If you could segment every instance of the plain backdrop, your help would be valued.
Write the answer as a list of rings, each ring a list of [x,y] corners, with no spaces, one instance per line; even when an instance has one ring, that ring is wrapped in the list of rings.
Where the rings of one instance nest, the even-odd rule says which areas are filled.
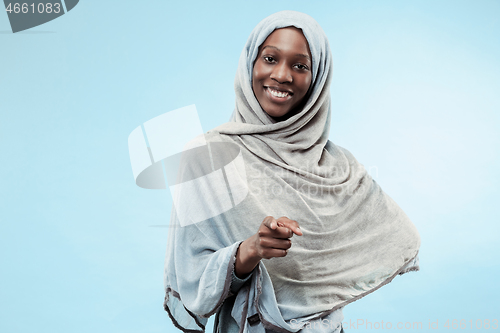
[[[477,331],[470,328],[496,319],[498,328],[499,225],[500,25],[500,0],[399,1],[395,0],[316,1],[81,1],[71,12],[41,26],[12,35],[6,12],[0,12],[0,332],[177,332],[163,308],[163,264],[167,238],[171,199],[168,191],[142,189],[135,185],[128,155],[127,138],[132,130],[151,118],[180,107],[196,103],[204,132],[228,120],[234,106],[233,84],[239,55],[251,30],[265,16],[286,8],[308,13],[320,23],[329,38],[333,56],[331,141],[350,150],[382,187],[407,213],[421,233],[420,272],[405,274],[388,285],[345,308],[345,321],[402,324],[421,322],[425,331],[450,332],[453,319],[465,321],[467,327],[459,332]],[[368,326],[346,327],[346,332],[366,331]],[[427,326],[438,321],[438,329],[430,330]],[[423,330],[401,329],[412,333]]]

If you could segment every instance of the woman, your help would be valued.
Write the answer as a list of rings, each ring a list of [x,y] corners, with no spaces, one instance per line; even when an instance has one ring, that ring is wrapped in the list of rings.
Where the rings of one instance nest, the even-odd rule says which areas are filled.
[[[176,326],[185,332],[204,331],[207,318],[216,313],[216,329],[221,332],[296,332],[309,329],[315,332],[341,332],[342,307],[385,285],[399,274],[418,269],[417,257],[420,240],[416,229],[404,213],[382,190],[348,151],[328,141],[331,114],[329,88],[332,72],[331,54],[327,38],[318,23],[306,14],[290,11],[283,11],[267,17],[252,32],[242,53],[235,82],[236,106],[231,121],[208,132],[201,138],[194,140],[188,148],[207,146],[207,154],[184,154],[178,181],[189,180],[206,194],[197,199],[181,194],[174,201],[165,270],[166,299],[165,307]],[[212,175],[220,174],[221,181],[201,180],[208,172]],[[187,218],[191,209],[204,218]],[[224,204],[225,188],[231,204]]]

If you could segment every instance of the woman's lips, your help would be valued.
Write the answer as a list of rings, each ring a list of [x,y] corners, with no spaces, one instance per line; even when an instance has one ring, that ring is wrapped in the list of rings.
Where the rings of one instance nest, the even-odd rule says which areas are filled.
[[[291,92],[287,91],[280,90],[270,87],[264,87],[265,90],[270,99],[277,102],[283,102],[287,101],[291,98],[293,94]]]

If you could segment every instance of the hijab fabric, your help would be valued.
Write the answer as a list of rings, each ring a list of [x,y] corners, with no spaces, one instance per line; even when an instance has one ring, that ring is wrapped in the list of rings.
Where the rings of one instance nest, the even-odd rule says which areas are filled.
[[[332,57],[328,41],[324,32],[317,22],[308,15],[292,11],[282,11],[266,18],[255,27],[250,36],[240,57],[239,64],[235,81],[236,105],[230,122],[216,128],[219,133],[238,135],[247,148],[264,159],[289,170],[302,174],[306,173],[317,181],[321,180],[316,176],[332,174],[331,167],[334,163],[328,155],[323,154],[323,149],[328,139],[331,113],[329,88],[332,74]],[[291,26],[301,29],[308,42],[312,58],[312,82],[309,99],[302,111],[286,120],[281,122],[274,121],[260,106],[253,92],[251,80],[254,62],[259,51],[259,47],[274,30]],[[310,170],[305,170],[303,161],[311,161]]]
[[[172,210],[165,267],[165,308],[176,326],[185,332],[203,331],[208,317],[216,312],[228,296],[237,249],[241,242],[255,233],[266,216],[286,216],[298,222],[303,233],[301,237],[294,236],[287,257],[261,261],[252,274],[252,278],[237,294],[232,313],[233,318],[240,323],[240,332],[264,332],[266,328],[279,332],[298,332],[297,323],[304,323],[324,317],[383,286],[399,274],[418,269],[417,260],[420,239],[416,228],[397,204],[385,194],[351,153],[328,140],[331,112],[329,87],[332,73],[331,51],[325,34],[316,21],[306,14],[292,11],[282,11],[269,16],[258,24],[252,32],[241,55],[235,81],[236,106],[230,121],[206,133],[202,139],[209,145],[226,144],[238,149],[242,161],[236,177],[226,175],[226,185],[231,185],[234,207],[198,223],[180,223],[177,211],[183,209],[179,200]],[[290,26],[301,29],[309,45],[312,58],[312,83],[306,103],[302,110],[286,120],[277,122],[263,111],[253,93],[251,81],[252,69],[259,47],[274,30]],[[215,163],[220,157],[212,152],[209,164],[192,158],[183,160],[180,175],[210,164],[214,171],[225,168]],[[202,189],[208,193],[218,193],[220,184],[208,181]],[[236,201],[234,188],[246,187],[246,195]],[[194,210],[199,209],[191,202],[184,200],[184,205]],[[193,146],[200,146],[199,138],[192,141]]]

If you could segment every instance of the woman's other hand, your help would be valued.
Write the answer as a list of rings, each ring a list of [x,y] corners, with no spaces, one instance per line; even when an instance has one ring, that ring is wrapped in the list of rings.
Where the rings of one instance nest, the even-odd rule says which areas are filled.
[[[275,219],[271,216],[267,216],[263,221],[258,229],[257,233],[242,242],[236,254],[235,273],[239,278],[244,278],[255,268],[261,259],[270,259],[276,257],[283,257],[287,255],[287,251],[291,246],[291,237],[295,234],[301,237],[302,233],[297,222],[286,217],[282,217]]]

